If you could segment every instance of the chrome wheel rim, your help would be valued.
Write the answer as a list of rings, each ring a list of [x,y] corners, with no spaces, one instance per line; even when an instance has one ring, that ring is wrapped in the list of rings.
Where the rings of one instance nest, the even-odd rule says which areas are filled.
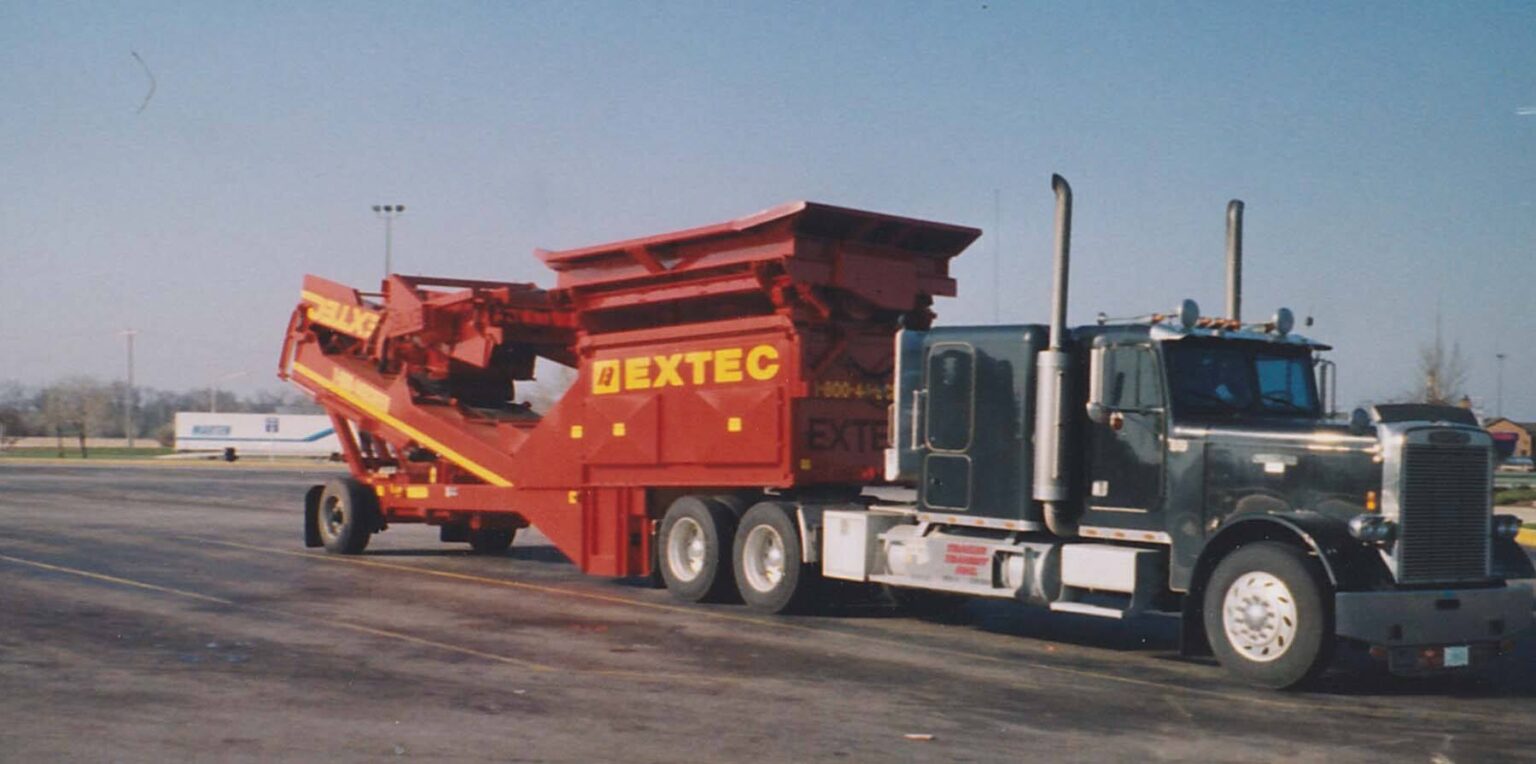
[[[320,510],[321,528],[325,535],[332,538],[338,537],[341,533],[346,520],[344,508],[339,498],[333,496],[325,498]]]
[[[701,574],[705,565],[706,549],[705,533],[701,525],[694,519],[685,517],[678,520],[673,526],[667,540],[667,556],[668,566],[674,577],[681,581],[691,582]]]
[[[743,545],[742,555],[743,571],[748,584],[755,590],[761,592],[770,592],[779,586],[786,573],[785,545],[782,537],[776,529],[767,525],[758,525],[750,531]]]
[[[1261,571],[1252,571],[1243,574],[1228,587],[1223,604],[1223,625],[1228,642],[1241,655],[1250,661],[1265,663],[1279,659],[1291,649],[1298,631],[1297,610],[1294,597],[1285,583],[1272,574]]]

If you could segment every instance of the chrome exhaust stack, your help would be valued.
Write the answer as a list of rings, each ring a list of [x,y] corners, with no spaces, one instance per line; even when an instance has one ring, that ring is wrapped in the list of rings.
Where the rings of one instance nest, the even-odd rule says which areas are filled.
[[[1234,199],[1229,202],[1227,209],[1226,249],[1227,257],[1226,300],[1226,318],[1236,321],[1241,321],[1241,299],[1243,219],[1244,203],[1240,200]]]
[[[1052,175],[1052,187],[1056,198],[1055,221],[1055,250],[1051,325],[1048,348],[1037,353],[1035,412],[1033,498],[1043,503],[1045,525],[1055,535],[1068,537],[1077,535],[1077,519],[1068,504],[1070,475],[1068,460],[1071,412],[1068,402],[1068,385],[1071,369],[1071,355],[1063,349],[1065,343],[1072,201],[1071,186],[1059,175]]]

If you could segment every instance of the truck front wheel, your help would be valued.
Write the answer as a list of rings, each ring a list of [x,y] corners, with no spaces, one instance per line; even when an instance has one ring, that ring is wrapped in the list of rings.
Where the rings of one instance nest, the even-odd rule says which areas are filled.
[[[378,528],[379,510],[375,495],[365,486],[353,479],[335,479],[327,482],[319,498],[315,521],[319,538],[329,552],[345,554],[359,554],[366,548],[373,532]]]
[[[1224,667],[1249,684],[1276,689],[1293,687],[1316,675],[1330,662],[1334,640],[1330,612],[1323,595],[1328,588],[1318,563],[1297,547],[1275,542],[1263,542],[1242,546],[1217,564],[1204,594],[1204,622],[1213,652]]]
[[[731,540],[736,527],[736,515],[722,503],[709,498],[697,496],[683,496],[674,501],[665,514],[658,536],[658,560],[666,587],[676,598],[690,602],[722,601],[729,598],[733,590],[731,555]]]
[[[798,610],[809,600],[816,578],[816,572],[802,561],[802,544],[791,506],[774,502],[762,502],[749,509],[743,517],[735,534],[734,551],[737,587],[745,603],[754,610],[767,613],[780,613]]]

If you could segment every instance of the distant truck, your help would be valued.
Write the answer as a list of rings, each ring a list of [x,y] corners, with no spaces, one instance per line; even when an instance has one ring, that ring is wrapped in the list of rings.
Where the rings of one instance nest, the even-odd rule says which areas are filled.
[[[1066,323],[1070,189],[1058,176],[1054,289],[1049,324],[934,327],[932,298],[956,294],[947,266],[981,231],[805,202],[717,225],[539,256],[560,275],[556,288],[390,274],[376,295],[309,275],[287,331],[278,369],[329,411],[353,476],[310,488],[305,500],[305,543],[347,555],[363,552],[371,535],[395,523],[426,523],[483,553],[505,552],[519,528],[534,524],[587,574],[657,576],[680,600],[737,600],[766,614],[795,610],[828,595],[823,577],[879,585],[915,603],[950,594],[1013,600],[1068,614],[1115,618],[1154,612],[1181,616],[1185,651],[1213,650],[1225,668],[1254,685],[1289,688],[1325,667],[1336,642],[1353,641],[1400,674],[1487,665],[1532,624],[1531,561],[1515,542],[1519,519],[1491,513],[1492,439],[1461,408],[1403,405],[1356,411],[1348,424],[1330,421],[1320,404],[1315,374],[1324,345],[1294,334],[1289,310],[1257,323],[1239,320],[1240,202],[1228,207],[1228,315],[1203,318],[1192,300],[1173,311],[1070,328]],[[537,358],[577,369],[577,381],[556,404],[540,412],[515,398],[515,384],[531,379]],[[915,502],[871,498],[868,485],[915,487]],[[1022,287],[1048,282],[1041,268]]]
[[[341,453],[341,447],[330,418],[324,415],[185,412],[177,412],[174,417],[174,449],[179,452],[217,452],[231,459],[240,456],[310,456],[328,458]]]

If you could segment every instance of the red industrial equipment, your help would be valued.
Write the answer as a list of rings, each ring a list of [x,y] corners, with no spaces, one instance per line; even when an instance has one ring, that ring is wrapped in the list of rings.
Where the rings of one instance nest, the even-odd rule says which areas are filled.
[[[517,528],[534,524],[585,572],[616,577],[650,572],[655,524],[672,503],[684,497],[747,491],[855,496],[860,486],[880,482],[892,388],[893,336],[900,327],[927,328],[932,298],[956,293],[947,262],[976,239],[979,230],[810,203],[792,203],[727,223],[577,250],[537,253],[559,275],[556,289],[542,290],[532,285],[390,275],[381,294],[368,294],[309,275],[284,341],[278,375],[305,388],[330,414],[354,478],[351,494],[326,498],[318,485],[308,496],[308,542],[318,546],[326,524],[316,514],[345,511],[373,523],[329,540],[346,551],[361,551],[370,533],[396,521],[443,525],[443,538],[503,549]],[[577,369],[575,384],[549,411],[537,412],[517,401],[515,383],[532,379],[538,357]]]

